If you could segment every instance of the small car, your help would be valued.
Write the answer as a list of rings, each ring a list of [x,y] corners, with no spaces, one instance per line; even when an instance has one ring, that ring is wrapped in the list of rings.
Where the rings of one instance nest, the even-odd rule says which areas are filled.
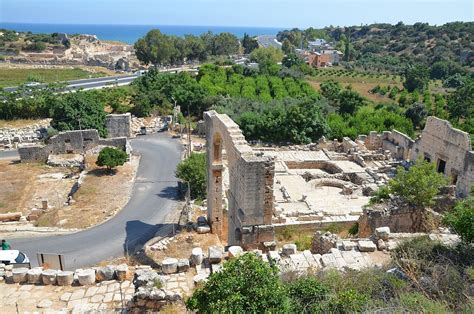
[[[15,264],[28,263],[30,262],[27,256],[23,253],[17,250],[0,250],[0,263],[2,263],[6,265]]]

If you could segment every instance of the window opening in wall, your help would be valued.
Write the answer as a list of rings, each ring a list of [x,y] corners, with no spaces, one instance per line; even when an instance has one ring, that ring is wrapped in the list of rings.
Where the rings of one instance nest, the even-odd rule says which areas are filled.
[[[439,173],[443,173],[444,175],[446,166],[446,161],[445,161],[441,159],[438,160],[438,165],[437,170]]]

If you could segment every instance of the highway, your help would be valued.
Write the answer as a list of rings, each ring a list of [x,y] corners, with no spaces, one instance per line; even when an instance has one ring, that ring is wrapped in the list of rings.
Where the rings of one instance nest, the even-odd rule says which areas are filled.
[[[177,164],[180,160],[182,148],[178,141],[171,138],[166,132],[138,137],[131,140],[134,152],[140,155],[141,159],[131,198],[125,207],[109,220],[99,225],[86,230],[71,234],[29,238],[8,239],[13,249],[17,249],[28,254],[33,267],[37,265],[36,253],[51,253],[64,254],[66,267],[67,270],[95,265],[100,262],[123,256],[128,253],[132,253],[141,248],[143,244],[154,236],[157,232],[161,235],[169,234],[173,229],[173,224],[166,224],[166,216],[177,206],[177,180],[174,173]]]
[[[80,90],[80,89],[85,90],[98,89],[108,87],[128,85],[141,75],[139,74],[133,74],[129,75],[111,76],[106,77],[85,79],[77,80],[73,80],[64,82],[66,86],[62,91],[64,92]],[[183,67],[173,68],[168,69],[160,70],[160,72],[171,73],[176,73],[184,71],[192,72],[197,71],[195,68]],[[19,87],[7,87],[3,89],[8,92],[16,91]],[[34,88],[47,87],[48,84],[42,84],[32,87]]]
[[[257,36],[257,41],[259,45],[265,48],[272,47],[276,48],[281,49],[282,45],[282,43],[278,42],[275,35],[262,35],[261,36]]]

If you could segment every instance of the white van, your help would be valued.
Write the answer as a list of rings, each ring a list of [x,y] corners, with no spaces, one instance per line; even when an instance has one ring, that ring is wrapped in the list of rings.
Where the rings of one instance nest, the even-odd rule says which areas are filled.
[[[17,250],[0,250],[0,263],[2,263],[6,265],[13,264],[28,263],[30,262],[27,256],[23,253]]]

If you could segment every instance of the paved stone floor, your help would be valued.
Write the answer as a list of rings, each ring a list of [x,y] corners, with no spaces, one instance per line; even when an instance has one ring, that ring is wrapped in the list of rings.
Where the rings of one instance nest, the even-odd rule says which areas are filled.
[[[0,284],[0,313],[71,313],[82,313],[95,310],[105,312],[116,310],[120,311],[123,295],[123,301],[125,305],[130,299],[131,301],[134,291],[133,285],[128,280],[121,283],[115,281],[105,281],[95,285],[87,287],[79,286],[75,287],[69,286],[65,287],[22,284]]]

